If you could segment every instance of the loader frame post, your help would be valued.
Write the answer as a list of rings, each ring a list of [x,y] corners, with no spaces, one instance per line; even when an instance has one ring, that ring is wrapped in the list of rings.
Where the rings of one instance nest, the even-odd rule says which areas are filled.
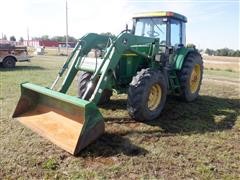
[[[50,88],[51,89],[53,90],[58,81],[62,76],[67,68],[68,68],[69,64],[72,60],[77,50],[79,50],[81,46],[80,42],[78,42],[75,47],[70,56],[68,57],[60,71],[58,73],[57,77],[53,83],[52,84]]]
[[[70,86],[78,71],[78,68],[77,68],[81,62],[82,58],[88,54],[92,48],[98,48],[97,45],[100,44],[106,45],[109,39],[109,37],[107,36],[99,35],[94,33],[90,33],[81,38],[79,41],[78,48],[75,49],[75,50],[71,55],[67,64],[68,65],[73,59],[73,61],[64,79],[59,91],[63,93],[66,93]],[[81,45],[81,48],[79,48],[80,47]]]
[[[146,37],[135,36],[131,34],[127,33],[121,33],[111,45],[108,49],[106,54],[105,54],[103,62],[95,72],[92,78],[92,82],[90,83],[93,83],[98,74],[102,71],[100,78],[94,91],[90,99],[90,101],[95,103],[96,104],[98,103],[101,97],[101,95],[106,86],[109,81],[110,77],[112,73],[116,67],[124,52],[128,51],[133,52],[145,58],[152,59],[153,59],[158,48],[156,45],[154,51],[151,56],[149,56],[131,48],[132,45],[140,44],[144,44],[148,43],[154,45],[158,44],[158,39]]]

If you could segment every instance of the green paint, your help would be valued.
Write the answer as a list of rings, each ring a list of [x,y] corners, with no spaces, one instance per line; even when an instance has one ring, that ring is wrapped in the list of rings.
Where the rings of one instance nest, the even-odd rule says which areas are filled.
[[[189,52],[197,51],[195,49],[191,48],[187,48],[183,47],[183,48],[178,49],[175,54],[173,58],[173,61],[171,62],[173,69],[177,70],[181,70],[185,57],[188,55]]]
[[[21,86],[22,93],[19,102],[23,98],[27,98],[31,105],[31,109],[35,107],[36,105],[41,104],[51,108],[60,109],[64,112],[66,112],[70,114],[74,114],[77,112],[81,114],[82,114],[82,118],[84,121],[82,132],[83,133],[88,130],[96,124],[101,121],[103,121],[103,117],[94,103],[71,96],[60,92],[54,91],[50,89],[44,87],[29,83],[22,83]]]
[[[37,85],[30,83],[25,83],[21,84],[22,93],[25,93],[26,90],[30,90],[39,94],[54,98],[65,102],[73,104],[80,107],[83,107],[90,103],[91,102],[89,102],[85,100],[80,99],[76,97],[71,96],[60,92],[54,91],[50,89]]]

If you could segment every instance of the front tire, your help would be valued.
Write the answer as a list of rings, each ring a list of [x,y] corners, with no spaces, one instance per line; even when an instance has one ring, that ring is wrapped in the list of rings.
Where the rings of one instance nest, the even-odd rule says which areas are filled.
[[[141,121],[148,120],[152,120],[158,117],[162,111],[164,107],[166,101],[167,91],[167,85],[165,79],[163,75],[160,70],[143,69],[134,76],[131,83],[129,87],[128,94],[127,108],[130,116],[135,119]]]
[[[199,95],[200,88],[201,86],[203,71],[203,62],[202,58],[200,54],[196,52],[190,52],[192,53],[188,54],[185,60],[182,68],[178,75],[180,81],[181,91],[181,96],[185,101],[190,102],[196,99]]]
[[[78,97],[81,98],[82,98],[84,94],[87,89],[88,82],[89,82],[92,75],[92,73],[88,72],[81,72],[80,76],[79,74],[78,83]],[[102,93],[101,97],[98,104],[100,105],[108,103],[110,100],[111,95],[112,97],[112,92],[111,90],[105,89]],[[90,89],[87,95],[86,96],[86,100],[89,100],[94,91],[97,84],[97,81]]]

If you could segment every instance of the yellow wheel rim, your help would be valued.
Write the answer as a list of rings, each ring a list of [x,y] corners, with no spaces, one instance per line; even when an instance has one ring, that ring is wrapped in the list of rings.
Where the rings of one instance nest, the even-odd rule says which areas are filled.
[[[190,89],[191,93],[195,93],[198,89],[200,83],[201,73],[201,69],[199,64],[196,64],[192,70],[189,83],[190,83]]]
[[[160,86],[159,84],[155,84],[151,87],[148,99],[148,109],[152,111],[153,111],[159,106],[161,99],[162,95],[162,91]]]

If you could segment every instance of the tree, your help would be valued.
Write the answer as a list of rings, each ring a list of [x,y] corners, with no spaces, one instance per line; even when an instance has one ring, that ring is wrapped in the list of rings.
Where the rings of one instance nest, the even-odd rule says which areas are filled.
[[[10,41],[16,41],[16,40],[15,36],[10,36]]]
[[[41,38],[39,37],[32,37],[32,40],[41,40]]]
[[[20,37],[19,42],[23,43],[22,42],[24,41],[23,37]]]
[[[68,41],[71,42],[77,42],[77,39],[76,38],[72,36],[68,36]],[[66,39],[66,36],[63,37]]]
[[[51,38],[51,40],[59,42],[64,42],[65,40],[63,36],[55,36]]]
[[[197,46],[191,43],[189,43],[189,45],[188,43],[186,47],[190,48],[194,48],[195,50],[196,47]]]
[[[240,51],[238,50],[235,51],[235,50],[227,48],[224,48],[215,50],[209,49],[207,48],[205,51],[205,53],[209,55],[224,56],[239,57],[240,57]]]
[[[43,37],[42,35],[40,39],[43,40],[49,40],[49,36],[47,35],[43,35]]]
[[[33,37],[32,40],[50,40],[49,36],[47,35],[43,35],[40,37]]]
[[[211,56],[211,55],[215,55],[215,54],[214,50],[210,49],[207,48],[205,51],[205,53]]]
[[[233,56],[238,57],[240,57],[240,50],[236,50],[233,55]]]
[[[65,42],[66,40],[66,36],[55,36],[51,38],[51,40],[59,42]],[[76,38],[72,36],[68,36],[68,42],[77,42],[77,39]]]
[[[7,37],[4,33],[3,40],[7,40]]]

